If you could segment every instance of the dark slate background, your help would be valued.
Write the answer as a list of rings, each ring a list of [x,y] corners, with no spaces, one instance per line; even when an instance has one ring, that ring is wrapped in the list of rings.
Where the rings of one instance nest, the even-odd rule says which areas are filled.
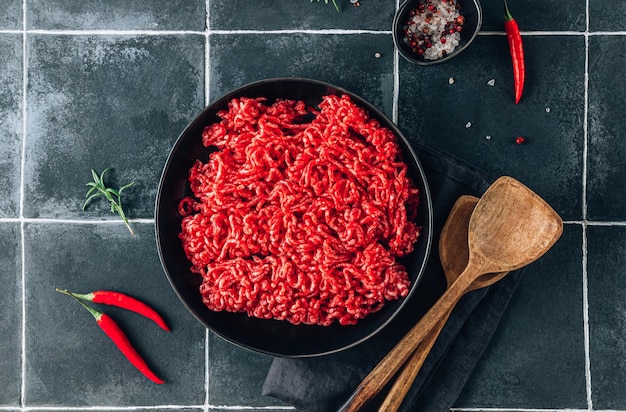
[[[187,123],[207,104],[242,84],[269,77],[300,76],[328,81],[362,95],[396,121],[411,140],[458,157],[492,177],[508,174],[522,181],[551,203],[566,221],[564,235],[552,251],[529,268],[491,344],[457,402],[458,409],[626,410],[626,153],[623,68],[626,64],[626,3],[591,0],[509,0],[509,7],[523,30],[528,70],[524,98],[515,106],[510,61],[503,31],[501,0],[483,0],[484,20],[482,32],[464,54],[444,64],[427,68],[415,66],[395,56],[390,27],[397,1],[361,0],[360,8],[340,0],[340,14],[329,4],[299,0],[0,0],[0,262],[0,410],[99,407],[152,407],[156,410],[283,410],[287,405],[261,395],[261,385],[272,358],[240,349],[205,331],[177,299],[162,271],[155,247],[153,208],[159,176],[171,146]],[[103,336],[88,313],[70,299],[53,291],[56,286],[83,292],[107,288],[127,291],[157,307],[174,329],[169,335],[131,313],[110,311],[167,384],[159,388],[142,377]],[[138,236],[133,239],[103,202],[94,202],[84,213],[81,209],[90,168],[101,170],[110,165],[113,186],[135,181],[124,202]],[[523,146],[513,143],[517,135],[526,137]]]

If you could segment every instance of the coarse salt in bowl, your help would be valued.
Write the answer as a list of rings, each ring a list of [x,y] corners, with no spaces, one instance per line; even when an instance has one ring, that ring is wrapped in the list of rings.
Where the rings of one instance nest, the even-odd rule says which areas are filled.
[[[430,65],[439,63],[449,60],[463,51],[469,46],[479,32],[482,22],[482,10],[478,0],[406,0],[400,7],[395,15],[392,28],[394,43],[400,54],[410,62],[420,65]]]

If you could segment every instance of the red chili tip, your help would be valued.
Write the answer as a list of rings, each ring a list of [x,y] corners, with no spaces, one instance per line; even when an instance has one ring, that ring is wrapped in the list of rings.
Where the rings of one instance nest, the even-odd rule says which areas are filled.
[[[135,312],[153,321],[165,331],[170,332],[170,329],[160,315],[151,307],[145,303],[135,298],[120,292],[101,290],[90,293],[93,303],[99,303],[118,307]]]
[[[165,381],[157,376],[149,367],[145,361],[132,345],[126,335],[115,321],[111,317],[104,313],[100,313],[100,317],[96,318],[98,325],[101,329],[113,342],[131,364],[147,378],[156,384],[163,385]]]
[[[515,143],[518,145],[520,145],[524,143],[525,142],[525,138],[521,136],[519,136],[515,139]]]

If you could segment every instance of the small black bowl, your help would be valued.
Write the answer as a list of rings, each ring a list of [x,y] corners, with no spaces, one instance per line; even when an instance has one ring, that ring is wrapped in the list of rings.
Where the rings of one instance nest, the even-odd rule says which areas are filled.
[[[281,78],[261,81],[246,85],[220,98],[199,114],[184,130],[174,145],[165,164],[157,194],[155,216],[157,245],[161,262],[171,285],[188,310],[205,326],[223,338],[237,345],[268,355],[287,357],[302,357],[328,354],[356,345],[377,333],[400,311],[418,286],[430,251],[432,240],[432,207],[428,185],[416,154],[398,128],[381,112],[365,100],[341,88],[319,81],[297,78]],[[202,131],[205,126],[220,121],[216,113],[227,108],[228,101],[236,97],[266,97],[269,104],[278,98],[305,100],[306,105],[318,105],[327,94],[348,94],[357,105],[368,111],[370,116],[395,133],[403,152],[404,160],[408,165],[411,178],[420,191],[417,223],[423,229],[412,253],[402,259],[411,280],[409,296],[386,303],[382,309],[365,317],[355,325],[345,326],[334,324],[330,326],[294,325],[286,321],[266,320],[250,317],[244,313],[219,312],[211,311],[203,304],[199,289],[201,276],[190,272],[190,265],[178,236],[181,230],[181,217],[178,212],[178,205],[181,199],[192,194],[187,180],[189,170],[197,158],[205,162],[213,149],[204,147],[201,140]]]
[[[441,63],[451,59],[459,54],[468,47],[477,35],[480,30],[482,23],[482,9],[479,0],[457,0],[461,5],[461,12],[465,19],[461,33],[461,37],[459,45],[450,53],[440,58],[433,60],[429,60],[411,50],[410,46],[403,41],[405,36],[404,27],[409,17],[409,13],[418,6],[421,0],[406,0],[399,8],[394,17],[392,26],[393,40],[395,45],[401,56],[413,63],[425,66]]]

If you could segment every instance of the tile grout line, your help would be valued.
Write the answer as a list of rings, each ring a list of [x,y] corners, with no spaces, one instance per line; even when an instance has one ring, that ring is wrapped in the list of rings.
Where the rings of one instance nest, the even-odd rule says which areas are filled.
[[[489,407],[485,408],[475,407],[469,407],[467,408],[451,408],[450,411],[457,412],[558,412],[586,412],[588,409],[556,409],[524,408],[509,408]]]
[[[288,29],[266,30],[262,29],[216,30],[205,29],[204,31],[184,30],[154,30],[140,29],[134,30],[130,29],[79,29],[75,30],[61,29],[31,29],[26,32],[32,34],[63,35],[77,36],[86,35],[124,35],[129,36],[144,35],[149,36],[172,35],[193,35],[204,36],[209,32],[213,34],[315,34],[319,35],[340,34],[346,35],[365,34],[372,34],[387,35],[391,34],[391,30],[343,29]],[[0,34],[14,33],[18,34],[23,32],[20,30],[0,30]]]
[[[551,409],[529,408],[451,408],[450,411],[457,412],[587,412],[587,409]]]
[[[591,221],[585,220],[583,223],[585,227],[594,226],[626,226],[626,222],[624,221]]]
[[[139,35],[152,36],[191,35],[205,36],[212,34],[226,35],[233,34],[294,34],[337,35],[353,35],[362,34],[385,35],[393,34],[391,30],[361,29],[280,29],[274,30],[252,29],[228,30],[219,29],[213,30],[207,28],[205,31],[183,30],[111,29],[79,29],[75,30],[39,29],[24,30],[8,29],[0,29],[0,34],[22,34],[63,35],[75,36],[88,35],[108,35],[135,36]],[[626,36],[626,31],[567,31],[532,30],[521,32],[523,36],[582,36],[586,37],[597,36]],[[504,36],[505,32],[496,30],[479,31],[478,36]]]
[[[584,31],[571,31],[549,30],[523,30],[519,32],[524,36],[585,36],[587,33]],[[503,36],[507,34],[504,31],[500,30],[485,30],[479,32],[478,35],[485,36]]]
[[[279,411],[292,411],[297,412],[295,408],[296,407],[288,406],[249,406],[227,405],[217,405],[210,408],[211,410],[215,410],[219,412],[228,411],[228,410],[236,412],[251,411],[259,412],[260,411],[276,412]]]
[[[29,34],[52,35],[50,36],[59,35],[75,36],[88,35],[99,35],[103,36],[108,35],[132,36],[143,35],[150,36],[193,35],[203,36],[205,33],[204,31],[184,30],[160,30],[138,29],[55,29],[31,29],[25,31]]]
[[[613,226],[626,226],[626,221],[598,221],[578,220],[580,221],[574,220],[566,220],[562,222],[566,225],[584,225],[585,227],[594,226],[604,227]]]
[[[20,234],[21,286],[21,350],[20,401],[20,410],[24,412],[25,404],[26,380],[26,279],[25,260],[26,262],[25,247],[24,195],[25,177],[26,140],[27,128],[27,83],[28,79],[27,54],[27,0],[22,0],[22,108],[22,139],[20,163],[19,209]]]
[[[204,74],[204,103],[205,107],[209,105],[210,99],[210,36],[211,32],[210,21],[211,0],[205,0],[205,29],[204,33],[205,37]],[[204,352],[205,381],[204,384],[205,396],[203,410],[205,412],[209,412],[210,408],[210,360],[209,331],[205,327],[204,341],[205,339]]]
[[[205,383],[204,388],[205,392],[205,396],[203,408],[203,412],[208,412],[210,409],[210,399],[209,395],[210,381],[209,365],[210,366],[209,358],[210,354],[209,341],[209,333],[208,328],[205,328],[205,345],[204,349],[205,363],[204,368],[205,366]]]
[[[587,236],[587,226],[584,222],[582,225],[582,274],[583,326],[585,373],[585,379],[586,397],[589,412],[593,410],[591,375],[590,346],[589,314],[588,291],[588,282],[587,263],[588,265],[587,252],[588,243]]]
[[[48,410],[55,411],[59,410],[76,411],[111,411],[109,410],[118,411],[151,410],[157,410],[165,408],[167,409],[176,410],[192,408],[196,409],[202,407],[202,405],[190,404],[158,404],[154,405],[142,405],[114,406],[102,405],[80,406],[35,406],[24,408],[28,411],[33,411]]]
[[[583,125],[583,154],[582,158],[583,162],[582,169],[582,224],[581,228],[582,236],[582,278],[583,330],[585,362],[585,383],[587,404],[589,412],[593,410],[591,369],[590,352],[589,304],[588,297],[588,274],[587,269],[588,261],[587,250],[588,246],[587,231],[588,227],[587,223],[587,188],[588,166],[588,140],[589,136],[588,123],[589,87],[589,31],[590,27],[589,8],[589,0],[585,0],[585,35],[584,39],[585,45],[584,78],[584,102]]]
[[[399,116],[398,112],[399,88],[399,55],[398,51],[396,47],[394,47],[393,56],[393,81],[392,104],[392,122],[397,125]],[[399,4],[400,0],[395,0],[395,10],[399,10]]]
[[[91,225],[89,224],[101,225],[103,224],[124,225],[122,220],[105,219],[101,220],[77,219],[57,218],[29,218],[24,217],[20,218],[0,218],[0,222],[16,222],[33,223],[66,224]],[[129,220],[130,223],[141,224],[154,224],[155,220],[154,218],[134,218]]]
[[[210,43],[209,41],[211,33],[210,24],[210,0],[206,0],[205,23],[205,29],[204,33],[205,41],[204,71],[204,90],[205,94],[204,99],[204,105],[208,106],[210,99]]]
[[[538,408],[511,408],[489,407],[485,408],[473,407],[467,408],[451,408],[450,411],[457,412],[587,412],[589,409],[582,409],[566,408],[554,409],[548,408],[544,409]],[[617,410],[597,410],[594,412],[621,412],[623,411]]]

